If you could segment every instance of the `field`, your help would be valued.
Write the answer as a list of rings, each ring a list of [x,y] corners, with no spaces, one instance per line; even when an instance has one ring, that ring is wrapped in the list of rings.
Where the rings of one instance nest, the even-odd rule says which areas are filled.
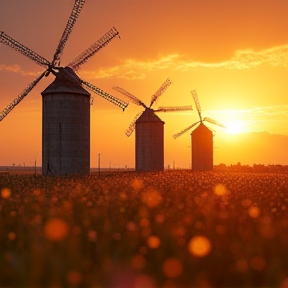
[[[234,173],[178,171],[167,171],[162,173],[108,172],[79,177],[44,177],[39,175],[27,174],[16,175],[0,174],[0,287],[68,287],[127,288],[250,287],[273,287],[284,288],[288,287],[288,174],[256,173]]]

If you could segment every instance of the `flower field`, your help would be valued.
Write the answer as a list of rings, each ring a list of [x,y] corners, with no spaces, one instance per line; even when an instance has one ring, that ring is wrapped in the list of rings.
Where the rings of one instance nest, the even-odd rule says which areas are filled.
[[[179,171],[175,170],[158,173],[117,172],[77,177],[49,177],[30,175],[0,175],[0,287],[71,287],[124,288],[253,287],[273,287],[284,288],[288,287],[288,174],[256,173],[232,173]]]

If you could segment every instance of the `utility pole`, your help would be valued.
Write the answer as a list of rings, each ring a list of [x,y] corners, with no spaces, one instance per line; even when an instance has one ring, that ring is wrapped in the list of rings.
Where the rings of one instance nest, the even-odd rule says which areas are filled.
[[[98,155],[98,173],[100,173],[100,152]]]
[[[36,174],[36,154],[35,156],[35,176]]]
[[[38,150],[37,153],[35,155],[35,163],[34,164],[35,168],[35,172],[34,170],[36,176],[37,172],[37,167],[36,162],[36,158],[39,152]]]

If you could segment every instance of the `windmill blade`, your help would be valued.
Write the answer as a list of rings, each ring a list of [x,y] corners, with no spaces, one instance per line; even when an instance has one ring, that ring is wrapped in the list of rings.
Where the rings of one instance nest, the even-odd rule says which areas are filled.
[[[35,52],[28,48],[9,36],[2,31],[0,33],[0,42],[10,47],[19,52],[25,56],[36,62],[38,64],[45,67],[45,68],[50,65],[50,62],[43,57],[39,55]]]
[[[197,109],[200,120],[202,123],[201,108],[200,103],[197,95],[196,90],[192,90],[194,91],[191,91],[192,95],[193,98],[196,106],[196,110]]]
[[[142,106],[146,109],[147,107],[144,103],[135,96],[128,92],[122,88],[118,87],[113,87],[113,89],[119,92],[128,97],[131,101],[132,102],[137,105]]]
[[[113,38],[120,34],[119,33],[114,27],[111,29],[98,40],[83,52],[71,62],[68,66],[69,67],[76,71],[80,68],[81,64],[82,65],[89,60],[88,59],[109,43]]]
[[[136,122],[142,113],[141,111],[140,113],[139,113],[135,116],[133,120],[130,124],[128,128],[127,128],[125,132],[126,136],[128,136],[129,137],[133,132],[135,130]]]
[[[13,100],[13,102],[8,105],[0,114],[0,121],[1,121],[10,113],[13,108],[21,102],[24,98],[36,85],[44,76],[47,71],[45,71],[31,83],[18,97]]]
[[[160,107],[156,110],[153,111],[155,112],[170,112],[187,111],[192,111],[193,109],[191,105],[189,105],[187,106],[170,107]]]
[[[171,80],[168,77],[161,86],[156,92],[153,96],[152,94],[150,105],[149,108],[152,107],[152,106],[157,99],[163,94],[168,87],[168,86],[172,84]]]
[[[67,23],[59,43],[53,58],[52,65],[53,66],[59,65],[60,59],[61,56],[66,43],[76,21],[85,3],[85,0],[75,0],[74,6]]]
[[[86,86],[83,88],[86,88],[105,99],[109,101],[115,105],[123,109],[123,112],[128,105],[128,103],[121,100],[107,93],[101,89],[90,83],[79,78],[73,70],[69,67],[64,67],[66,68],[60,68],[61,72],[63,72],[75,83],[79,85]]]
[[[128,105],[128,103],[121,100],[107,93],[101,89],[90,83],[81,79],[81,83],[85,86],[90,90],[103,98],[109,101],[115,105],[123,109],[123,112],[125,109]]]
[[[197,121],[199,122],[196,122],[185,129],[178,133],[173,135],[174,140],[175,139],[182,135],[183,134],[188,131],[192,128],[201,121]]]
[[[226,126],[219,122],[213,119],[206,117],[202,120],[205,121],[207,121],[208,122],[224,128],[228,128]]]

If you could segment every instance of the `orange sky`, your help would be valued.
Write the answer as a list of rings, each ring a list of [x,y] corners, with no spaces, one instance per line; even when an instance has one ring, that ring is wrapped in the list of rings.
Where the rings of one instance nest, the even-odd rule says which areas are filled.
[[[211,117],[226,124],[233,123],[240,124],[244,132],[255,132],[266,131],[272,134],[288,135],[288,87],[287,83],[288,61],[288,4],[287,0],[175,0],[87,0],[85,5],[69,38],[60,64],[66,65],[113,26],[120,32],[121,39],[116,38],[80,68],[79,74],[82,78],[117,97],[124,99],[119,93],[113,90],[112,86],[120,86],[148,104],[151,96],[169,76],[173,83],[159,99],[154,107],[194,105],[190,91],[196,89],[204,116]],[[51,61],[75,1],[69,0],[0,0],[0,30],[27,46],[47,59]],[[41,123],[42,103],[41,92],[53,81],[54,76],[50,75],[39,83],[28,95],[0,124],[0,165],[34,165],[35,156],[41,165]],[[123,167],[134,167],[134,133],[128,138],[124,133],[134,117],[142,108],[131,103],[125,112],[94,94],[94,104],[91,108],[91,167],[97,166],[97,156],[100,152],[102,166]],[[32,61],[0,43],[0,110],[4,109],[44,69]],[[190,164],[191,152],[189,132],[174,140],[173,135],[198,120],[198,114],[195,110],[189,113],[157,114],[165,123],[165,166],[172,166],[174,160],[179,167],[188,168]],[[215,152],[214,163],[236,163],[250,164],[259,160],[266,164],[271,164],[271,157],[256,158],[254,150],[235,151],[236,159],[228,158],[221,141],[240,138],[218,127],[209,126],[216,131],[215,144],[219,147]],[[278,149],[278,153],[285,153],[281,164],[288,164],[288,153]],[[278,147],[271,147],[274,152]]]

